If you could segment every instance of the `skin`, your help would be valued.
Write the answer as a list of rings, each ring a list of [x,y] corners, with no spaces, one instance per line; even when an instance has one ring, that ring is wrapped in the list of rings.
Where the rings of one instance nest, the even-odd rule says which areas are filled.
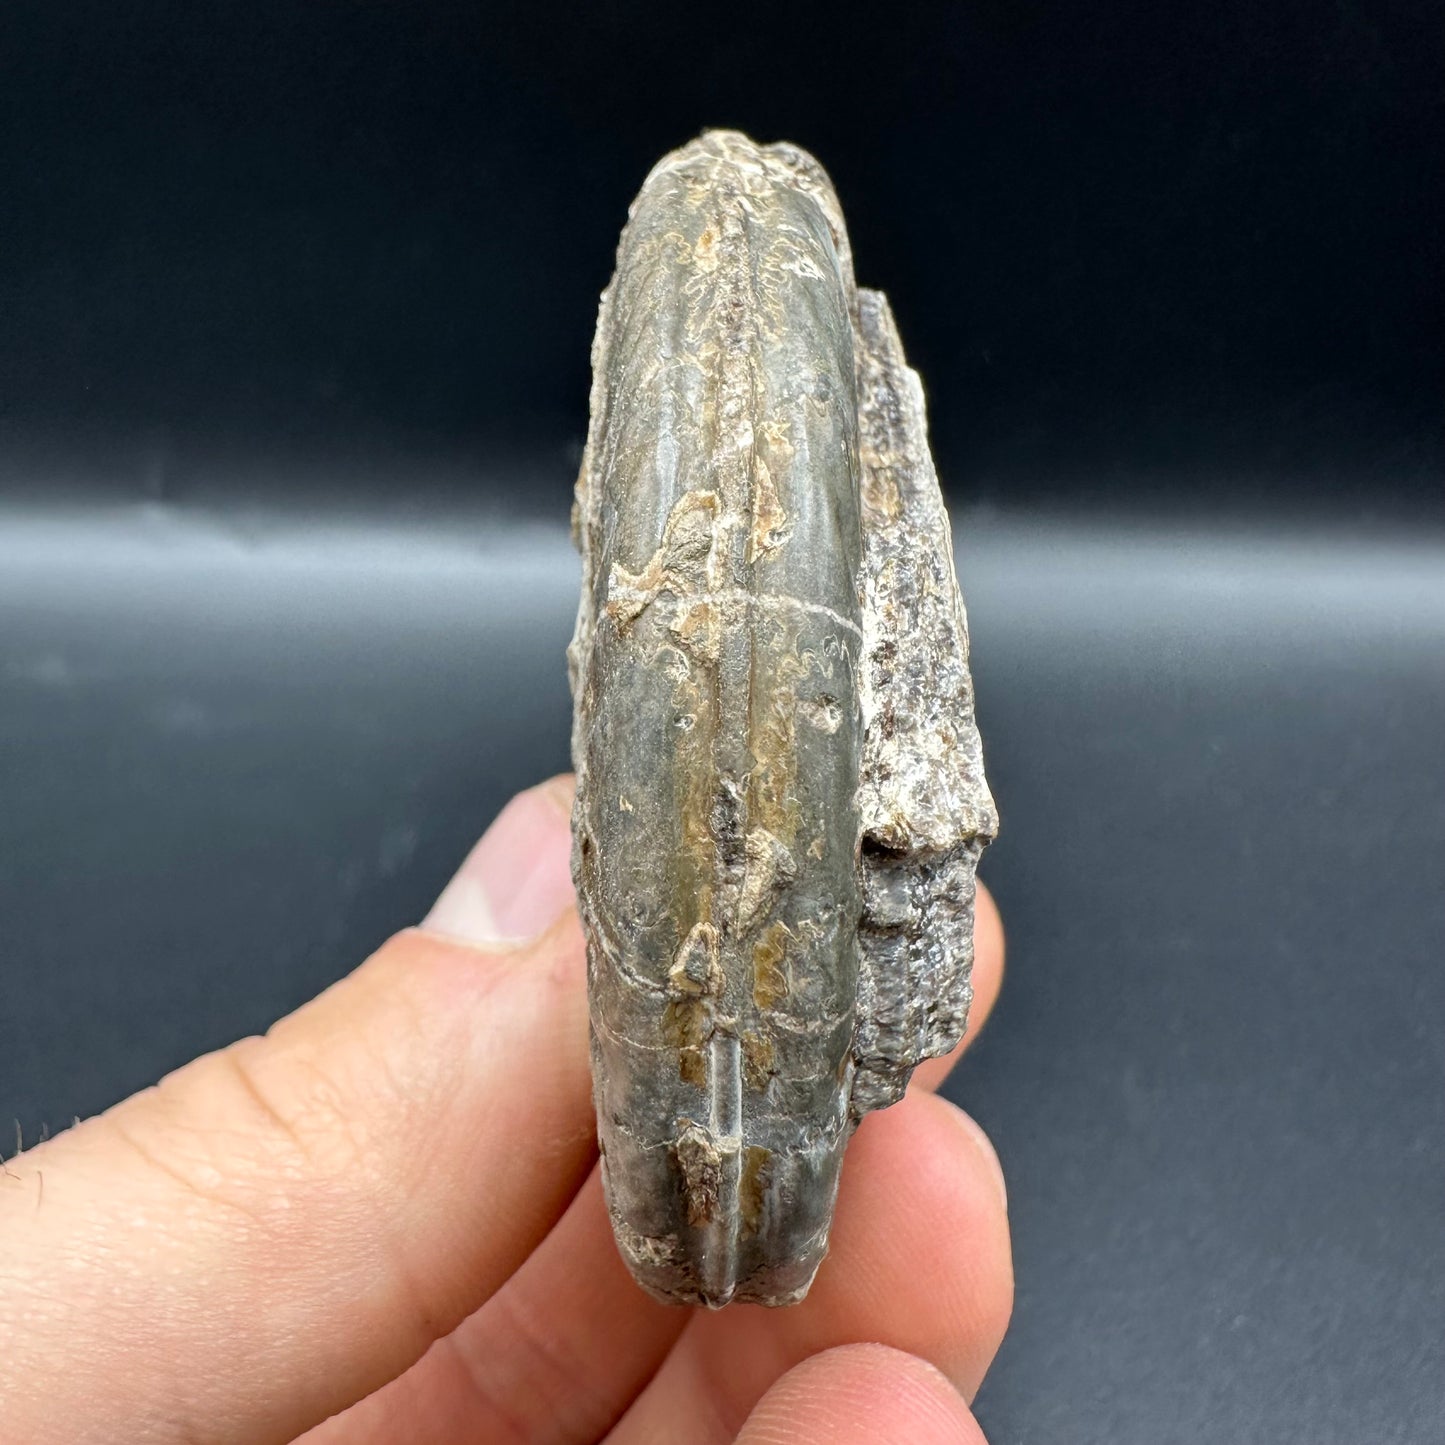
[[[1003,1174],[984,1134],[960,1109],[933,1094],[955,1057],[925,1064],[903,1103],[865,1119],[847,1154],[830,1253],[806,1302],[792,1309],[692,1312],[655,1304],[632,1283],[616,1252],[601,1200],[588,1079],[583,944],[566,876],[571,778],[557,778],[512,800],[420,927],[396,935],[354,973],[267,1032],[196,1061],[140,1094],[11,1160],[0,1178],[0,1411],[5,1437],[41,1445],[278,1445],[298,1439],[309,1445],[481,1445],[738,1441],[753,1445],[981,1442],[969,1405],[1004,1335],[1013,1299]],[[997,910],[980,885],[973,1018],[960,1052],[978,1032],[998,992],[1005,950]]]

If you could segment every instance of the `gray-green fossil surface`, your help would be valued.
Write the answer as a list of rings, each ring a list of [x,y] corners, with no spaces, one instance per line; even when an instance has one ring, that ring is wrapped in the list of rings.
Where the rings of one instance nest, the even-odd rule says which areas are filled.
[[[899,1099],[915,1066],[958,1042],[970,1007],[975,863],[997,827],[975,725],[965,617],[954,573],[948,520],[927,446],[921,386],[905,361],[885,296],[856,288],[842,215],[827,175],[810,155],[789,144],[758,146],[737,132],[709,132],[655,166],[631,209],[594,338],[591,425],[574,509],[584,583],[569,664],[575,707],[574,869],[587,939],[593,1075],[606,1196],[619,1248],[640,1284],[663,1299],[720,1306],[734,1299],[781,1305],[803,1298],[825,1254],[844,1147],[861,1115]]]

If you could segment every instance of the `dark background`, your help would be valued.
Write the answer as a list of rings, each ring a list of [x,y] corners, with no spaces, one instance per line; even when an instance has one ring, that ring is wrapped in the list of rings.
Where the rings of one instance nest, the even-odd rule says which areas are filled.
[[[951,1089],[994,1133],[1010,1177],[1019,1289],[1015,1327],[977,1407],[992,1442],[1437,1442],[1445,1437],[1445,498],[1441,424],[1443,13],[1433,4],[1298,3],[692,7],[10,2],[0,9],[0,1110],[28,1139],[106,1105],[195,1053],[267,1024],[419,914],[507,794],[566,763],[565,645],[578,581],[564,525],[585,419],[590,329],[627,203],[655,158],[708,123],[805,143],[829,166],[849,217],[861,281],[887,288],[926,388],[972,616],[981,723],[1005,832],[984,867],[1010,927],[1011,975],[996,1020]]]

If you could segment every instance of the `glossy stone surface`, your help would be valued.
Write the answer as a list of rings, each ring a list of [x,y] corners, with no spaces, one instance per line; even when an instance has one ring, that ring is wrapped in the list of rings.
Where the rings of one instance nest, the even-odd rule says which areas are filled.
[[[585,575],[570,663],[577,777],[574,867],[588,943],[594,1084],[607,1199],[620,1249],[640,1283],[662,1298],[720,1306],[734,1299],[784,1305],[804,1295],[825,1253],[843,1150],[860,1114],[898,1099],[915,1064],[958,1042],[970,999],[974,864],[997,824],[983,774],[946,513],[927,451],[920,384],[906,366],[884,297],[855,287],[843,219],[827,176],[805,151],[712,131],[655,166],[631,210],[594,341],[592,419],[574,515]]]

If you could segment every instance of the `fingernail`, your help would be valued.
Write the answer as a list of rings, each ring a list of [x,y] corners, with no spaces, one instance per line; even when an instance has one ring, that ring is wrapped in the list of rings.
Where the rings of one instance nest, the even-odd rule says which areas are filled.
[[[506,805],[441,894],[422,927],[470,943],[489,946],[515,946],[534,939],[548,929],[574,898],[570,869],[571,840],[568,788],[555,780],[519,794]]]

